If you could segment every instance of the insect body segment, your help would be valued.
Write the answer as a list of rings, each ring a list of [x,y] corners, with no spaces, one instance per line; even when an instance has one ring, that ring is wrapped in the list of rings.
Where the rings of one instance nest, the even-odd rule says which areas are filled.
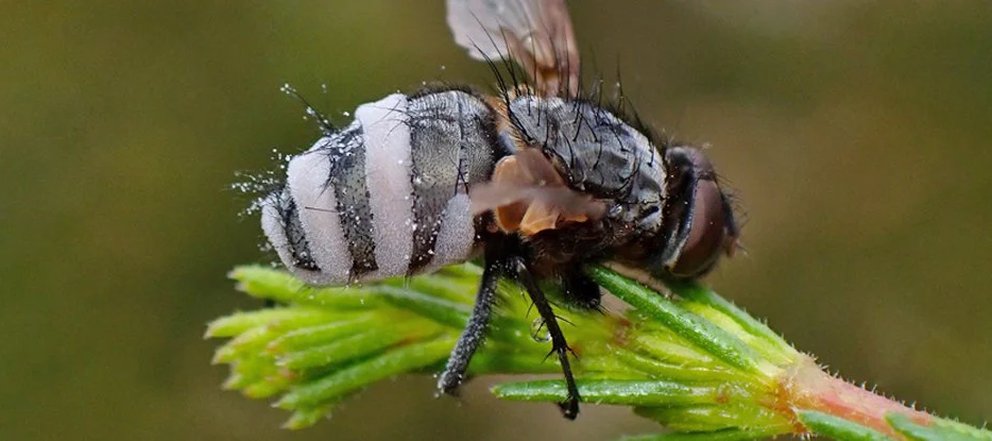
[[[309,284],[331,285],[417,273],[467,259],[477,250],[475,223],[469,208],[468,187],[489,177],[494,161],[492,133],[485,129],[492,119],[489,107],[480,99],[466,92],[452,90],[411,97],[395,94],[376,102],[359,106],[353,123],[341,131],[320,139],[308,150],[294,157],[288,165],[286,188],[270,196],[263,210],[263,227],[271,243],[287,266]]]

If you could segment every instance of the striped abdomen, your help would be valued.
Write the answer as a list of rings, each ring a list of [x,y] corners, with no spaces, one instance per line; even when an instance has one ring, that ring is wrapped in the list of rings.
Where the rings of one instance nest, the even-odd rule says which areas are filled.
[[[288,166],[285,189],[270,196],[262,212],[262,227],[284,264],[309,283],[327,285],[416,273],[468,259],[475,250],[477,238],[467,193],[469,185],[489,179],[494,163],[496,137],[493,112],[482,100],[466,92],[451,90],[408,97],[397,93],[379,101],[358,106],[353,123],[336,134],[318,140],[309,150],[292,158]]]

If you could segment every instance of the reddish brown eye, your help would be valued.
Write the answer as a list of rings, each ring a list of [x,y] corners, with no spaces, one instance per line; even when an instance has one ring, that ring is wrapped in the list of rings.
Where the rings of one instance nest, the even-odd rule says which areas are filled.
[[[673,147],[665,153],[672,173],[668,181],[669,199],[666,203],[665,210],[668,221],[664,243],[660,256],[661,276],[682,279],[690,279],[702,276],[712,268],[723,251],[730,256],[736,247],[738,232],[732,209],[716,178],[712,165],[699,149],[689,147]]]
[[[688,236],[671,270],[676,277],[696,277],[708,271],[716,261],[721,252],[725,250],[729,253],[732,249],[735,238],[729,208],[719,187],[715,181],[708,179],[698,180],[693,199],[692,210],[692,220]]]

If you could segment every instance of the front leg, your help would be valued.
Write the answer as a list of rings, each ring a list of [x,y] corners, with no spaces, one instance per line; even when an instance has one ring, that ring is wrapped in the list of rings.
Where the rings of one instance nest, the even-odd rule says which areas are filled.
[[[551,337],[552,343],[552,352],[556,353],[565,378],[568,395],[564,401],[558,403],[564,417],[574,420],[579,412],[579,404],[580,396],[571,369],[568,354],[571,350],[568,346],[553,310],[545,295],[540,289],[524,260],[518,257],[514,259],[515,270],[519,280],[527,291],[534,305],[545,324]]]

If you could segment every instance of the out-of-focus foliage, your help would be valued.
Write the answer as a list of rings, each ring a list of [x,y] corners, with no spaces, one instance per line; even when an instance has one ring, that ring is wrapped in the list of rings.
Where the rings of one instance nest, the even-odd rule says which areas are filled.
[[[461,400],[435,400],[430,378],[406,378],[374,387],[336,412],[332,421],[300,434],[280,431],[281,413],[217,389],[225,370],[206,366],[214,345],[201,339],[203,323],[234,308],[259,306],[232,292],[223,275],[234,264],[272,259],[256,249],[261,237],[256,220],[236,217],[245,202],[227,189],[235,171],[267,168],[274,148],[294,152],[317,136],[298,105],[277,90],[287,81],[339,121],[358,104],[435,79],[488,85],[490,74],[450,42],[440,2],[133,2],[100,0],[88,2],[1,2],[0,20],[0,279],[4,287],[0,348],[0,439],[276,439],[518,438],[604,439],[609,434],[647,432],[654,427],[622,412],[586,410],[576,423],[563,422],[551,406],[497,403],[481,381],[468,385]],[[880,389],[978,424],[991,413],[992,365],[992,320],[990,223],[992,70],[992,11],[985,1],[917,2],[659,2],[571,2],[587,67],[612,79],[617,68],[643,119],[683,139],[713,144],[708,153],[740,196],[748,256],[727,261],[708,281],[781,331],[796,345],[819,355],[848,376],[878,384]]]

